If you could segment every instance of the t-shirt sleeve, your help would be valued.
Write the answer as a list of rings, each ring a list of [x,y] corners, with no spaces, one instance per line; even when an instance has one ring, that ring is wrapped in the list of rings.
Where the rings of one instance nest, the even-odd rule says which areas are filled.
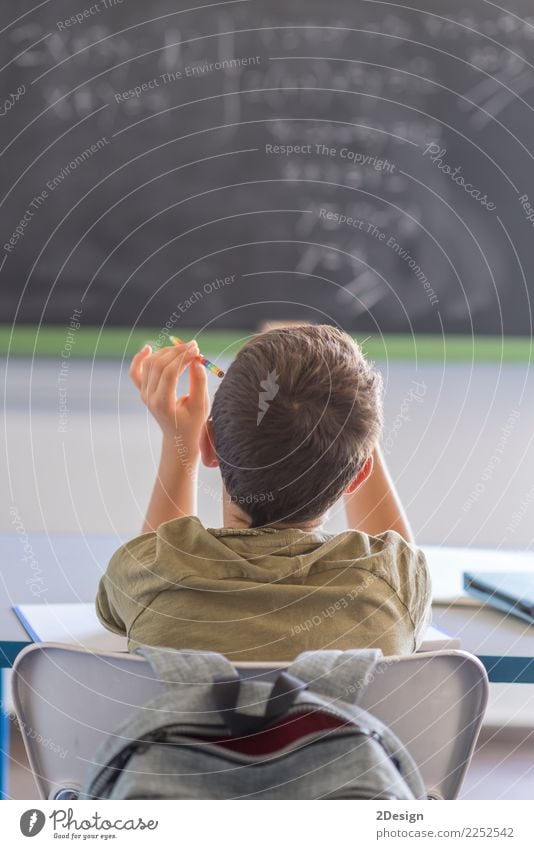
[[[382,548],[384,568],[387,572],[387,580],[395,590],[401,602],[409,614],[414,629],[414,651],[420,646],[431,620],[431,581],[426,559],[422,550],[415,545],[407,542],[397,532],[390,531],[381,535],[373,540],[375,544],[380,540]]]
[[[411,590],[407,601],[414,623],[415,649],[417,650],[423,641],[426,632],[431,622],[431,612],[432,592],[430,575],[425,554],[414,545],[410,546],[413,553],[414,564],[413,569],[414,579],[411,583]]]
[[[421,644],[431,620],[431,581],[426,559],[421,549],[414,545],[406,542],[401,538],[398,561],[401,582],[401,587],[399,595],[409,612],[414,626],[415,649],[417,650]]]
[[[120,634],[128,635],[134,621],[145,608],[151,596],[159,591],[160,579],[155,573],[154,566],[156,559],[156,532],[151,532],[142,535],[121,546],[113,555],[99,584],[96,600],[96,611],[99,619],[106,628]]]
[[[142,534],[122,546],[114,553],[100,582],[96,600],[96,612],[103,625],[112,631],[129,636],[132,628],[138,617],[150,607],[158,595],[168,590],[176,590],[183,578],[193,571],[189,555],[200,547],[206,549],[204,543],[213,541],[213,537],[209,534],[196,517],[183,517],[161,524],[156,531]]]

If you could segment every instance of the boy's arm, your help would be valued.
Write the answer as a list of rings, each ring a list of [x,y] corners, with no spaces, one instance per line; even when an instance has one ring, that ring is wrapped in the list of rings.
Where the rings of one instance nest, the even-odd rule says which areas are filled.
[[[162,445],[159,466],[142,530],[143,533],[157,529],[162,523],[178,517],[196,515],[197,507],[197,487],[199,455],[191,455],[185,463],[180,456],[180,448],[164,435]]]
[[[140,392],[142,400],[160,425],[163,437],[159,468],[142,530],[144,532],[155,530],[164,522],[183,516],[194,515],[196,511],[197,478],[200,455],[199,442],[201,430],[208,416],[209,400],[205,367],[198,361],[199,351],[195,341],[187,344],[164,348],[153,354],[150,346],[146,346],[133,358],[130,370],[130,376]],[[176,388],[179,377],[189,368],[189,394],[176,398]]]
[[[378,446],[373,453],[373,469],[368,479],[353,494],[345,494],[345,506],[348,523],[351,528],[357,529],[371,535],[376,535],[391,530],[398,532],[407,542],[414,542],[413,534],[401,503],[400,498],[389,475],[384,458]]]

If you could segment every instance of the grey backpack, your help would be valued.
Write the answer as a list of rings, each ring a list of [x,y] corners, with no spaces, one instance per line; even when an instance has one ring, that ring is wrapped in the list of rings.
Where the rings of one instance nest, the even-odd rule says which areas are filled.
[[[381,654],[378,650],[303,652],[285,671],[278,673],[273,684],[256,676],[247,680],[221,654],[142,647],[139,651],[148,659],[162,686],[162,691],[127,720],[100,748],[79,798],[86,799],[423,799],[426,795],[421,776],[409,753],[390,729],[355,703],[372,676]]]

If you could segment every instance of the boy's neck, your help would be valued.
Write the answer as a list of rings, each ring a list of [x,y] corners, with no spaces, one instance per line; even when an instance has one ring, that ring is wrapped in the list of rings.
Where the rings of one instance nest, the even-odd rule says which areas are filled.
[[[251,521],[249,516],[237,506],[235,502],[230,500],[227,493],[224,491],[223,504],[223,522],[225,528],[238,529],[249,529],[251,526]],[[282,530],[296,529],[308,532],[312,532],[321,529],[324,519],[324,515],[304,522],[274,523],[265,527]]]

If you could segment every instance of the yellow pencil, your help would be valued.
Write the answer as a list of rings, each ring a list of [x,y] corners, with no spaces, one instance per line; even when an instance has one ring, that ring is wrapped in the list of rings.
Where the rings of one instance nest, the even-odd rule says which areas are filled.
[[[200,353],[200,360],[203,365],[211,372],[219,378],[224,378],[224,372],[216,365],[209,360],[204,356]],[[183,340],[178,337],[174,336],[169,336],[171,342],[176,345],[180,344],[184,344],[184,340]]]

